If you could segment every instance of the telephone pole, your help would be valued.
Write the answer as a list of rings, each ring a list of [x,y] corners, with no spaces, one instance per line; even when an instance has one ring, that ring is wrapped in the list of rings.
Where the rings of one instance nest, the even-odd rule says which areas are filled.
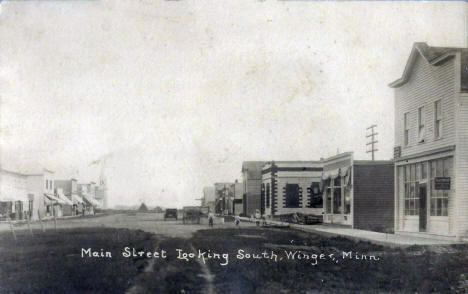
[[[375,139],[378,134],[378,133],[374,131],[374,127],[375,128],[378,126],[376,125],[372,125],[366,129],[369,130],[370,130],[371,133],[366,135],[366,138],[370,138],[370,143],[369,141],[366,145],[366,147],[370,145],[371,147],[371,149],[366,151],[366,153],[371,153],[372,155],[372,161],[376,160],[375,159],[375,152],[378,151],[378,150],[375,145],[379,142],[376,140]]]

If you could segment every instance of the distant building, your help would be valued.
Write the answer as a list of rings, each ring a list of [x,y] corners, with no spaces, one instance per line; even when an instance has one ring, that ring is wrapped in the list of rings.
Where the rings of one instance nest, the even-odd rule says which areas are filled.
[[[33,171],[23,171],[19,172],[6,170],[2,168],[0,176],[1,180],[0,187],[0,218],[4,219],[8,217],[14,219],[22,219],[26,218],[27,214],[34,220],[39,219],[39,213],[41,217],[53,216],[54,204],[58,204],[58,200],[54,195],[54,173],[46,169],[41,169]]]
[[[81,213],[85,215],[94,214],[95,212],[95,208],[97,208],[102,204],[98,201],[97,201],[95,197],[96,193],[96,183],[94,182],[89,182],[87,183],[78,183],[77,188],[78,186],[78,193],[79,195],[83,200],[84,201]]]
[[[210,186],[212,187],[204,187],[203,190],[202,206],[207,206],[209,207],[211,212],[214,212],[215,210],[215,190],[214,186]]]
[[[243,213],[249,216],[253,215],[257,209],[260,211],[262,210],[261,192],[262,174],[262,168],[265,163],[264,161],[244,161],[242,165],[242,174],[243,196]]]
[[[78,215],[82,210],[83,200],[78,194],[78,187],[76,179],[73,178],[68,180],[54,180],[55,191],[55,195],[61,198],[66,197],[65,201],[66,199],[72,203],[67,202],[62,208],[63,212],[62,212],[64,216],[74,215]]]
[[[344,225],[357,229],[385,232],[393,231],[394,207],[394,176],[393,172],[394,166],[393,162],[389,160],[383,161],[354,160],[352,151],[327,158],[323,162],[323,185],[324,223]]]
[[[457,237],[468,237],[468,48],[432,47],[424,43],[415,43],[412,49],[401,78],[391,83],[390,87],[394,88],[395,98],[395,145],[394,149],[395,171],[395,228],[397,232],[432,234]]]
[[[33,206],[34,199],[28,188],[28,180],[27,175],[2,169],[0,171],[0,220],[6,220],[7,218],[14,219],[24,219],[27,215],[32,213],[33,210],[38,208]]]
[[[236,192],[235,191],[236,187],[235,183],[227,182],[221,183],[214,183],[215,199],[215,212],[222,214],[233,214],[234,205],[234,201]]]
[[[244,211],[243,206],[243,183],[240,182],[239,183],[237,179],[236,180],[234,184],[234,194],[233,207],[233,211],[232,213],[236,215],[240,215],[243,214]]]
[[[323,164],[321,161],[273,161],[265,164],[262,170],[261,196],[262,202],[262,207],[265,215],[272,216],[298,212],[308,214],[322,215],[322,206],[321,183]]]

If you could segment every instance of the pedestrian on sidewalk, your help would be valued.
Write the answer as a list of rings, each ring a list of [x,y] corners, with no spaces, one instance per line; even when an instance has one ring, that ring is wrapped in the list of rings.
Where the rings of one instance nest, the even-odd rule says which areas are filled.
[[[237,228],[240,224],[240,219],[239,215],[236,215],[235,218],[235,224]]]

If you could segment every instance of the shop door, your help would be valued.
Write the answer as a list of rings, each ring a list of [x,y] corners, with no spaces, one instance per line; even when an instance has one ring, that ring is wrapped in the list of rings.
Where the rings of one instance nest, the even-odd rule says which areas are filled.
[[[427,189],[425,184],[419,186],[419,230],[420,232],[424,232],[426,231],[427,223]]]

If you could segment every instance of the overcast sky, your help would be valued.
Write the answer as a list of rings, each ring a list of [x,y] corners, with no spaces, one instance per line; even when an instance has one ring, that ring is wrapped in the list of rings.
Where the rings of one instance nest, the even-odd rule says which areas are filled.
[[[0,30],[1,159],[4,167],[42,165],[55,171],[58,178],[78,177],[82,181],[98,178],[100,168],[89,163],[107,154],[105,169],[111,205],[145,203],[168,207],[194,204],[202,194],[202,188],[217,182],[241,179],[241,165],[243,160],[315,160],[345,151],[354,151],[356,159],[366,159],[366,126],[378,124],[378,159],[391,159],[393,151],[393,94],[387,83],[400,78],[414,41],[424,41],[433,46],[465,46],[467,5],[462,2],[354,2],[260,1],[250,0],[216,1],[105,0],[101,1],[17,1],[1,3]]]

